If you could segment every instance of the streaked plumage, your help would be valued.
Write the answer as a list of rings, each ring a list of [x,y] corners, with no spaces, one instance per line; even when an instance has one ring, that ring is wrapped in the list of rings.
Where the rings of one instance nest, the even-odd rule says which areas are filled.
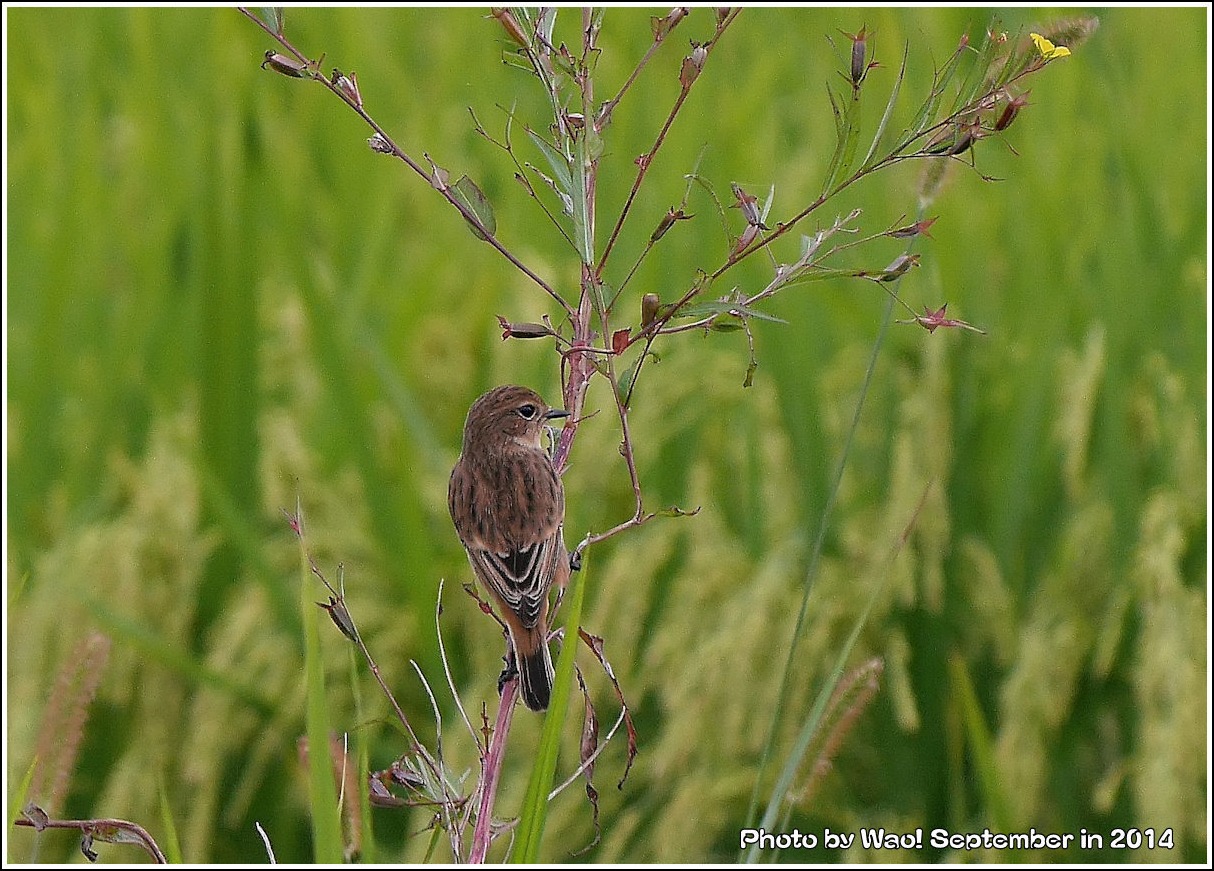
[[[554,581],[563,586],[569,574],[569,558],[563,540],[564,490],[542,442],[543,431],[552,419],[567,416],[567,412],[550,409],[536,393],[524,387],[503,386],[486,393],[472,405],[465,423],[462,452],[449,481],[449,512],[476,576],[491,595],[509,632],[524,703],[533,710],[543,711],[548,705],[554,673],[547,645],[548,593]]]

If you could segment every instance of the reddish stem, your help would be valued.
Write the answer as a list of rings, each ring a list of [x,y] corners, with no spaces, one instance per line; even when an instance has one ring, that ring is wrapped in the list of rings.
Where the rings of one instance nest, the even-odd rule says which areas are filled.
[[[514,709],[517,681],[512,679],[505,684],[500,700],[499,709],[492,736],[482,764],[481,782],[479,786],[480,797],[470,854],[468,860],[472,864],[482,864],[486,862],[487,852],[492,841],[492,813]]]

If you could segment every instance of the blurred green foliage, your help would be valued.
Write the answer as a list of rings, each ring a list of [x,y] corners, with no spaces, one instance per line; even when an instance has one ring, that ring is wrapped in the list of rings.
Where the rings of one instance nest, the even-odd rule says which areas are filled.
[[[233,9],[8,9],[7,629],[9,796],[35,756],[51,757],[29,794],[54,814],[173,822],[185,861],[249,863],[265,855],[253,821],[263,824],[281,862],[311,859],[306,780],[296,748],[305,723],[297,555],[281,510],[302,502],[309,545],[331,578],[343,561],[351,611],[415,723],[430,718],[410,657],[441,687],[433,617],[438,578],[447,578],[442,624],[455,679],[473,716],[493,696],[502,645],[496,629],[459,590],[469,571],[445,513],[445,488],[467,405],[489,385],[512,381],[558,396],[557,360],[546,343],[502,342],[495,315],[535,322],[551,305],[405,167],[365,146],[371,130],[318,86],[260,70],[268,38]],[[1112,832],[1113,828],[1173,829],[1174,850],[1071,850],[1040,857],[1068,861],[1198,861],[1206,855],[1207,347],[1205,9],[1108,9],[1093,39],[1034,78],[1030,104],[1005,139],[979,144],[976,173],[960,170],[928,213],[940,215],[922,262],[897,288],[916,309],[941,303],[989,336],[897,327],[884,345],[828,534],[799,659],[793,710],[802,716],[873,583],[886,585],[856,657],[884,656],[883,686],[812,793],[791,809],[790,827]],[[637,712],[641,756],[621,791],[622,742],[598,762],[604,838],[585,858],[598,861],[728,861],[734,858],[815,534],[886,298],[854,280],[790,289],[767,309],[789,323],[755,323],[756,386],[744,390],[745,336],[684,334],[668,342],[635,393],[633,431],[648,506],[703,507],[696,518],[658,520],[595,551],[586,613]],[[873,125],[907,43],[906,114],[964,31],[977,39],[993,13],[966,9],[747,9],[710,59],[639,197],[619,250],[638,252],[696,164],[724,197],[732,180],[775,197],[775,220],[815,197],[834,137],[824,82],[838,80],[852,33],[866,23],[880,64],[867,81]],[[411,153],[473,178],[495,206],[500,238],[568,297],[577,289],[576,258],[512,179],[509,160],[473,132],[467,109],[500,134],[506,108],[542,125],[542,97],[521,72],[501,65],[502,30],[474,9],[289,9],[286,33],[304,51],[357,74],[367,108]],[[614,114],[600,186],[600,245],[674,96],[686,39],[709,35],[711,10],[695,10]],[[599,383],[567,477],[570,541],[623,520],[632,508],[608,394]],[[699,196],[626,291],[672,299],[727,250],[710,202]],[[373,737],[371,766],[382,769],[405,746],[368,681],[355,718],[345,640],[326,632],[332,724]],[[867,180],[821,213],[823,224],[857,206],[870,233],[914,212],[919,167],[905,165]],[[608,11],[595,96],[611,96],[650,42],[646,13]],[[576,784],[554,803],[544,855],[559,862],[592,839],[589,809]],[[428,813],[375,811],[377,859],[422,859]],[[540,722],[518,715],[498,812],[518,808]],[[69,834],[10,832],[8,860],[82,861]],[[874,852],[784,852],[784,860],[1009,860],[1008,853]],[[447,759],[474,782],[475,757],[444,696]],[[605,723],[614,717],[609,687],[589,657],[579,656]],[[755,256],[729,279],[761,288],[771,266]],[[912,537],[889,571],[885,561],[927,491]],[[1001,14],[1012,34],[1041,22],[1031,9]],[[577,14],[565,11],[557,35],[576,43]],[[101,845],[102,861],[132,861],[130,848]],[[879,269],[899,248],[857,254]],[[778,757],[796,732],[795,717],[779,728]],[[576,765],[577,734],[571,726],[563,772]]]

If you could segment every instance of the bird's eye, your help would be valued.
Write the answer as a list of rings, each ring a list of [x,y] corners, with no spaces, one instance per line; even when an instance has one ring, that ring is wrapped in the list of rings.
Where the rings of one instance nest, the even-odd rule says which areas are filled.
[[[517,409],[519,415],[526,420],[530,420],[534,419],[538,411],[537,407],[533,404],[528,403],[521,406]]]

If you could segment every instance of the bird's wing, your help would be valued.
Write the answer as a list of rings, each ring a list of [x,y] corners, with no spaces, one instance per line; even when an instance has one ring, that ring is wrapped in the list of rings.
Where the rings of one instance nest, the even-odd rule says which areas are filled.
[[[544,602],[555,575],[558,562],[564,551],[560,527],[554,534],[527,546],[498,553],[488,550],[469,548],[469,557],[477,573],[518,617],[526,628],[533,628],[538,623]]]

